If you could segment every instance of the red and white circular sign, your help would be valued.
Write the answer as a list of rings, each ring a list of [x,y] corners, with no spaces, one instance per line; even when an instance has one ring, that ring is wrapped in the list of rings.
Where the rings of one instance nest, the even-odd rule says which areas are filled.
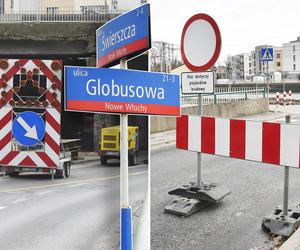
[[[183,29],[181,40],[181,52],[183,60],[186,66],[192,71],[205,71],[209,69],[214,65],[218,58],[220,53],[221,47],[221,36],[220,31],[216,23],[213,18],[206,14],[201,13],[193,16],[187,21]]]

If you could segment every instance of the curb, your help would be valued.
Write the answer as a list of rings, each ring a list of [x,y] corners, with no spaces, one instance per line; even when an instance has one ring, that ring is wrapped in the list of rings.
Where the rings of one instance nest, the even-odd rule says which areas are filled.
[[[295,231],[289,239],[283,243],[283,245],[278,249],[281,250],[300,250],[300,228],[296,231]]]

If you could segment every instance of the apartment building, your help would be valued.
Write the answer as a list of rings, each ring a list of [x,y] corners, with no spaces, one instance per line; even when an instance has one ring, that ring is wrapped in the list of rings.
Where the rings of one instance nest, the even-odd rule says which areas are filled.
[[[268,72],[269,76],[271,76],[276,72],[283,72],[283,49],[280,47],[274,47],[270,45],[259,45],[261,46],[256,46],[254,50],[249,53],[245,53],[236,55],[232,57],[232,80],[250,80],[256,76],[266,76]],[[261,49],[266,47],[273,48],[273,61],[268,62],[261,62]]]
[[[284,74],[286,74],[287,77],[292,78],[299,78],[300,70],[300,37],[297,38],[297,39],[288,43],[284,43],[282,49],[282,70]]]
[[[231,57],[232,76],[232,80],[245,80],[249,79],[250,74],[251,76],[252,71],[251,66],[252,68],[252,62],[251,53],[243,53]]]

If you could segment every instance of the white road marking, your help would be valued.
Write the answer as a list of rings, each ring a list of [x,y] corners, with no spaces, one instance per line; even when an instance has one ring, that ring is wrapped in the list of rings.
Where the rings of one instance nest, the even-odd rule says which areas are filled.
[[[14,204],[16,204],[24,202],[28,200],[27,198],[23,197],[24,198],[20,198],[12,202]]]
[[[41,196],[44,195],[51,193],[55,192],[53,191],[55,190],[46,190],[44,191],[40,191],[35,193],[35,195]]]
[[[102,177],[86,179],[74,181],[67,181],[60,183],[52,184],[37,186],[26,187],[20,188],[8,189],[4,190],[0,190],[0,193],[14,192],[23,191],[27,191],[37,189],[39,189],[51,187],[57,187],[71,185],[82,183],[89,183],[99,181],[104,181],[114,179],[118,179],[121,177],[118,175],[114,176]],[[139,175],[148,174],[148,171],[140,171],[138,172],[129,174],[129,176],[134,176]]]
[[[4,207],[0,206],[0,210],[2,210],[6,208],[7,207]]]

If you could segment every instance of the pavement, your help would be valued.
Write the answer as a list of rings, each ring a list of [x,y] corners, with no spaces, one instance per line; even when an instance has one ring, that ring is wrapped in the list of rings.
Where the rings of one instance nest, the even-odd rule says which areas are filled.
[[[0,229],[0,249],[29,250],[66,249],[119,249],[119,232],[120,178],[119,161],[115,160],[108,162],[107,166],[101,166],[97,153],[89,152],[81,152],[79,157],[83,159],[72,164],[70,178],[56,179],[53,182],[48,174],[36,174],[26,173],[14,178],[7,176],[0,178],[0,220],[2,221]],[[148,166],[144,164],[144,160],[141,156],[137,166],[129,167],[129,188],[130,202],[132,206],[134,239],[140,225],[140,221],[148,188]]]
[[[205,209],[201,212],[188,218],[179,218],[175,216],[163,213],[164,206],[169,202],[167,192],[194,179],[197,170],[186,166],[195,164],[196,159],[192,152],[175,151],[176,130],[157,133],[151,135],[151,208],[152,232],[151,236],[152,248],[157,249],[201,249],[272,249],[275,244],[261,229],[261,221],[263,217],[270,214],[275,205],[282,204],[283,174],[269,165],[212,156],[204,156],[204,165],[211,166],[207,169],[203,169],[204,176],[220,183],[228,183],[232,192],[220,205],[211,209]],[[291,115],[291,123],[300,124],[300,107],[295,105],[285,107],[281,106],[277,109],[276,105],[271,105],[270,112],[238,118],[241,119],[280,122],[285,122],[285,115]],[[293,169],[291,174],[290,193],[290,205],[299,202],[298,191],[300,187],[297,180],[300,178],[299,171]],[[300,229],[283,243],[280,249],[285,250],[300,250]],[[239,235],[239,243],[236,239],[237,234]],[[243,166],[243,172],[240,174],[241,166]],[[253,168],[247,169],[247,164]],[[242,183],[249,183],[243,187]],[[265,188],[263,183],[267,184]]]

